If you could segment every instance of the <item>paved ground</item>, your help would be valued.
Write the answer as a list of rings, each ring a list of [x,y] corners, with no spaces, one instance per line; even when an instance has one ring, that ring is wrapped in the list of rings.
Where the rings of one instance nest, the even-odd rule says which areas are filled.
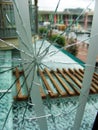
[[[79,45],[78,50],[78,54],[79,55],[75,56],[84,62],[86,62],[87,58],[88,50],[87,44],[81,44],[83,45]],[[98,62],[98,54],[96,57],[96,62]]]
[[[86,62],[87,56],[88,51],[87,44],[81,44],[83,45],[79,45],[78,48],[78,53],[77,58],[78,58],[84,62]]]

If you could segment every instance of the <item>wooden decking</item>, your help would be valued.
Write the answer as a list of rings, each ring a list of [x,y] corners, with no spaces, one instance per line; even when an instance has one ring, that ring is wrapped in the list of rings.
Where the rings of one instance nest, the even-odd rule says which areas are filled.
[[[48,96],[52,97],[50,98],[63,97],[76,96],[80,94],[80,91],[82,87],[83,76],[84,74],[84,70],[80,69],[68,69],[67,71],[64,67],[61,71],[58,67],[56,71],[53,70],[49,71],[49,70],[45,68],[44,71],[39,70],[39,75],[41,79],[43,86],[40,86],[40,91],[42,98],[46,98]],[[24,76],[24,75],[23,71],[19,71],[16,67],[16,69],[13,74],[14,74],[17,80],[16,83],[17,96],[14,97],[15,99],[20,100],[24,100],[28,98],[28,95],[23,95],[22,93],[22,89],[20,83],[20,75]],[[98,74],[96,73],[94,73],[92,80],[90,91],[90,94],[94,94],[98,93]]]

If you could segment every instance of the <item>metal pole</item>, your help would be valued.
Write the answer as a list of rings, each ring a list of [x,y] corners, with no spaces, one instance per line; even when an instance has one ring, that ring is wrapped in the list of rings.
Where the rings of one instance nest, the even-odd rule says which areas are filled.
[[[85,69],[84,77],[83,82],[81,93],[79,99],[79,106],[77,110],[75,121],[74,125],[73,130],[79,130],[80,128],[80,127],[82,120],[86,104],[89,93],[90,88],[91,86],[92,78],[94,71],[94,67],[91,66],[95,66],[96,58],[96,57],[98,53],[98,35],[97,37],[98,33],[98,22],[97,24],[98,16],[98,0],[96,0],[95,7],[94,15],[93,20],[91,34],[91,36],[97,34],[95,37],[90,40],[90,44],[88,52],[87,63],[87,65],[92,65],[90,66],[86,66]]]

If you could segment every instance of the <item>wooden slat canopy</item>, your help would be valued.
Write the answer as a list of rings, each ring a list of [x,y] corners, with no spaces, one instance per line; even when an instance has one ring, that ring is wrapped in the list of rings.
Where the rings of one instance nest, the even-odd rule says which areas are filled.
[[[52,70],[50,71],[46,68],[45,67],[44,71],[39,70],[39,76],[41,79],[43,86],[41,86],[39,87],[41,94],[42,98],[47,98],[45,97],[50,96],[52,98],[59,97],[63,97],[76,96],[80,94],[80,89],[82,88],[82,84],[84,72],[84,70],[80,69],[67,69],[67,71],[64,67],[61,71],[58,67],[56,71]],[[23,95],[22,90],[20,83],[20,79],[19,77],[20,75],[24,76],[24,75],[23,71],[19,71],[18,68],[16,68],[13,73],[15,76],[17,80],[16,83],[17,96],[14,97],[15,99],[20,100],[24,100],[28,98],[28,95]],[[90,91],[90,94],[94,94],[98,93],[98,74],[96,73],[94,73],[92,80]],[[33,95],[33,92],[32,93]]]

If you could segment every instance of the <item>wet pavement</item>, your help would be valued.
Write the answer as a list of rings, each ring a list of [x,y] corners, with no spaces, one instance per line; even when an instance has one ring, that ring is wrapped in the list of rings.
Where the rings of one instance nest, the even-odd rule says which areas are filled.
[[[78,53],[76,57],[83,61],[84,62],[86,62],[88,50],[88,48],[87,44],[84,43],[78,46]]]

